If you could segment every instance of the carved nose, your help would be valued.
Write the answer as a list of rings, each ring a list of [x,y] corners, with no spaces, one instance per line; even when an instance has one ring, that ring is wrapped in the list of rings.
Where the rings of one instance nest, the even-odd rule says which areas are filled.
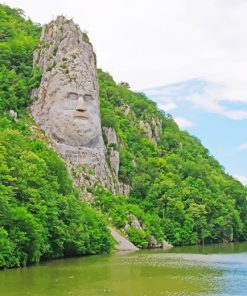
[[[82,96],[81,95],[78,99],[77,105],[76,108],[77,111],[86,111],[85,106],[84,100]]]

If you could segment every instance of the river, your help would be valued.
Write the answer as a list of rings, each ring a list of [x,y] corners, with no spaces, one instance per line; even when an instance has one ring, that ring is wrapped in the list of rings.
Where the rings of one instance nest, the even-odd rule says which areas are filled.
[[[238,243],[225,245],[195,246],[174,248],[168,251],[155,250],[141,251],[130,253],[83,257],[77,258],[56,260],[20,269],[5,270],[0,272],[0,295],[7,296],[85,296],[107,295],[122,296],[135,296],[174,295],[178,296],[191,295],[231,295],[238,296],[247,295],[247,243]]]

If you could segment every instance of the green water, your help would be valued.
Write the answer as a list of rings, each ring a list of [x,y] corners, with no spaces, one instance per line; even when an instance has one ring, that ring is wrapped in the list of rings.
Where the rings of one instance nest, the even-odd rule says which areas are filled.
[[[106,295],[126,296],[165,295],[247,295],[247,243],[240,244],[216,245],[201,247],[188,247],[174,248],[168,251],[142,251],[126,254],[116,254],[104,256],[94,256],[52,261],[21,269],[0,271],[0,295],[9,296],[39,296],[43,295],[60,296],[78,296],[83,295],[87,296]]]

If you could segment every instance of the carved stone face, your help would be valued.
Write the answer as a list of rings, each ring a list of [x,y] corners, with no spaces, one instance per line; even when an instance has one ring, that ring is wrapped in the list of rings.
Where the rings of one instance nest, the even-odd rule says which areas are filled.
[[[31,111],[34,118],[44,130],[47,136],[53,139],[61,146],[67,146],[91,148],[97,148],[101,145],[103,148],[103,142],[101,130],[98,94],[97,72],[92,45],[85,41],[81,32],[75,24],[71,21],[67,21],[62,17],[58,17],[56,21],[51,22],[43,31],[41,37],[41,41],[50,45],[44,50],[38,47],[34,54],[34,64],[40,68],[43,72],[40,86],[38,92],[36,101],[31,105]],[[60,40],[54,54],[54,40]],[[60,37],[61,31],[63,36],[62,41]],[[51,69],[49,65],[53,65]]]
[[[53,94],[52,98],[49,105],[49,115],[48,115],[50,123],[49,132],[50,136],[58,142],[72,146],[94,148],[99,144],[101,132],[99,109],[99,103],[98,99],[93,91],[87,93],[83,90],[79,91],[72,88],[71,85],[67,85]]]

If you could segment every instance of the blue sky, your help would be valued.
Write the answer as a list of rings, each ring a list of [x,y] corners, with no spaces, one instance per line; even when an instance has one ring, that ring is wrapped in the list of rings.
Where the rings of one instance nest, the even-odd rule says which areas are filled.
[[[247,118],[239,118],[232,116],[232,112],[246,111],[247,107],[244,103],[224,101],[224,100],[213,109],[210,103],[210,109],[205,102],[210,101],[211,103],[212,99],[209,95],[212,84],[202,79],[197,78],[190,80],[148,89],[143,91],[147,96],[157,102],[159,108],[171,114],[182,130],[186,129],[193,135],[197,136],[206,147],[209,148],[210,152],[225,168],[227,172],[239,179],[245,184],[247,184],[246,172],[247,156],[247,131],[246,133],[247,122]],[[200,100],[204,100],[202,105]]]

